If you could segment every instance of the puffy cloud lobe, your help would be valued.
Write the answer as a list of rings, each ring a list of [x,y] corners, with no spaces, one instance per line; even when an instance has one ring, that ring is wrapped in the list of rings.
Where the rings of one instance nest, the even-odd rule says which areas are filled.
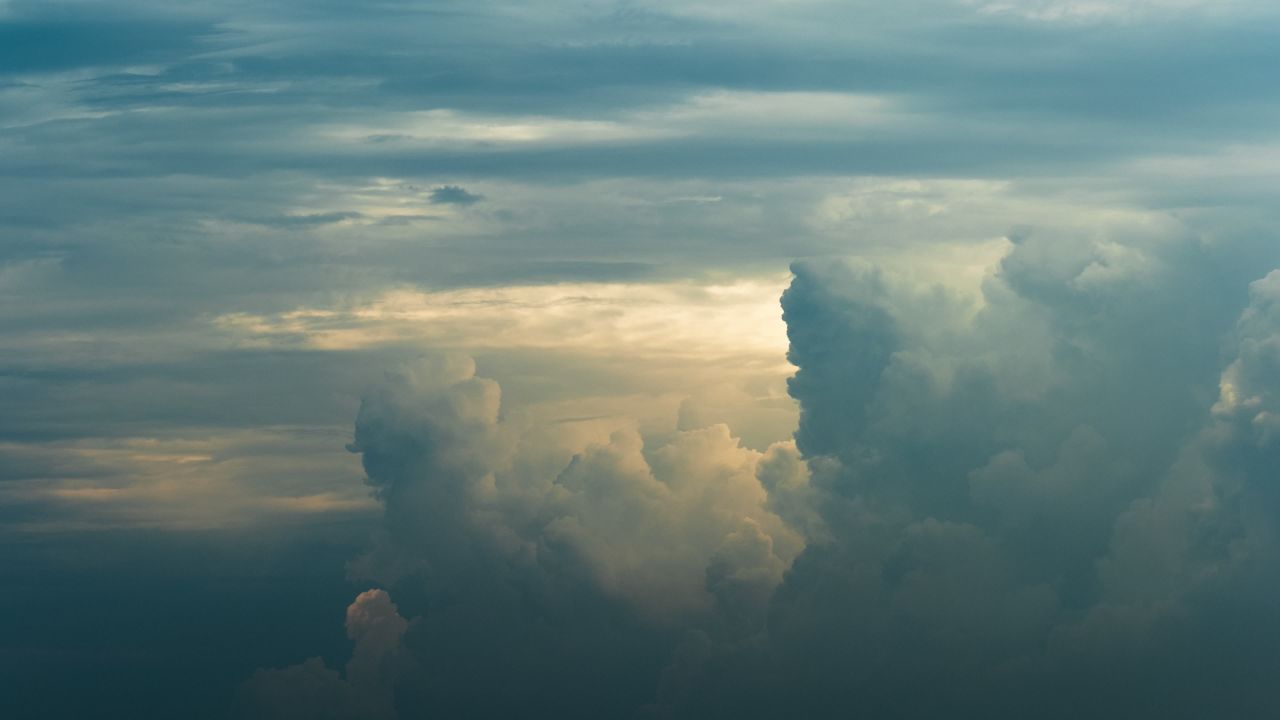
[[[799,550],[801,538],[765,507],[767,495],[755,473],[763,454],[741,446],[724,424],[680,432],[659,447],[648,447],[636,429],[586,421],[548,427],[527,418],[500,418],[499,389],[493,381],[476,377],[470,359],[433,359],[394,375],[385,386],[369,395],[362,406],[352,450],[362,453],[369,481],[386,505],[391,547],[421,561],[422,567],[445,578],[489,561],[539,565],[570,563],[591,577],[595,588],[651,612],[695,611],[707,602],[702,577],[707,560],[727,537],[751,522],[770,536],[781,559],[789,560]]]
[[[769,597],[805,541],[778,513],[800,513],[808,476],[790,444],[778,444],[763,453],[742,446],[723,424],[680,431],[663,438],[645,437],[627,421],[605,418],[553,423],[502,410],[496,382],[477,377],[470,359],[436,358],[402,369],[364,399],[351,449],[361,453],[370,483],[386,507],[385,534],[368,555],[352,563],[352,572],[390,582],[422,612],[404,640],[419,666],[415,680],[399,683],[406,712],[492,716],[532,704],[572,716],[624,715],[651,701],[658,677],[680,639],[692,631],[722,640],[753,634],[762,622]],[[794,499],[772,503],[761,478],[769,483]]]
[[[375,687],[387,681],[388,675],[384,667],[385,661],[395,653],[408,627],[407,621],[399,615],[385,590],[373,589],[360,594],[348,608],[346,615],[346,629],[348,637],[356,643],[347,668],[347,680],[355,686]]]
[[[1280,398],[1276,390],[1280,374],[1280,271],[1274,271],[1250,285],[1250,303],[1237,325],[1238,358],[1224,371],[1220,384],[1220,399],[1213,409],[1218,417],[1237,426],[1241,434],[1252,439],[1253,446],[1259,450],[1276,445],[1275,431],[1278,427],[1277,413],[1280,409]]]
[[[394,718],[393,686],[406,661],[400,654],[401,640],[409,626],[383,589],[371,589],[357,596],[346,611],[346,632],[355,645],[344,675],[327,667],[321,658],[311,658],[298,665],[282,669],[260,670],[242,688],[240,714],[246,717],[277,718],[319,718],[339,720]]]

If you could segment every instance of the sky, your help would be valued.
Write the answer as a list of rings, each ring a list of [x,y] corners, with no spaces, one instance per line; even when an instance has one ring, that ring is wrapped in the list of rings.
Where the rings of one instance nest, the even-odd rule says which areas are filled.
[[[1280,6],[1261,0],[756,0],[486,1],[0,0],[0,698],[11,718],[1020,718],[1260,718],[1280,714],[1280,490],[1280,32]]]

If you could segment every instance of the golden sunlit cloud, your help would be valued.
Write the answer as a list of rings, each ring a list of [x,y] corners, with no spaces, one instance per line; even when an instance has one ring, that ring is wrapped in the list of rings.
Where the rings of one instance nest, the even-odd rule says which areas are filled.
[[[432,292],[406,289],[390,291],[373,300],[343,308],[306,308],[270,315],[235,313],[217,317],[214,325],[248,345],[313,347],[318,349],[343,350],[414,341],[463,349],[502,348],[536,348],[592,354],[681,357],[710,361],[731,357],[773,357],[779,369],[785,369],[786,336],[777,299],[788,278],[778,277],[705,285],[690,283],[648,284],[566,284],[470,289]]]

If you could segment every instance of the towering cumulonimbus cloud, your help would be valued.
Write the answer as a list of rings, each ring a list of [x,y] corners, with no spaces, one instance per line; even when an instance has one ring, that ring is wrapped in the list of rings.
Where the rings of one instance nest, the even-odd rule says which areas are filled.
[[[439,584],[469,583],[479,571],[491,576],[526,574],[552,586],[564,582],[580,584],[661,624],[710,612],[715,599],[706,586],[706,571],[713,558],[718,572],[761,576],[776,585],[783,569],[801,548],[804,540],[773,512],[756,473],[764,454],[742,447],[723,424],[679,433],[658,446],[647,445],[637,429],[583,421],[578,428],[501,417],[498,384],[474,375],[474,364],[467,358],[444,358],[392,375],[383,389],[368,396],[362,406],[352,450],[362,453],[369,480],[387,507],[387,540],[360,565],[380,578],[415,571]],[[767,550],[758,554],[742,550],[756,536]],[[793,452],[788,445],[778,445],[772,454]]]
[[[436,359],[392,375],[362,403],[353,444],[387,513],[382,536],[351,572],[389,586],[417,619],[390,627],[407,660],[388,667],[353,657],[348,683],[389,671],[400,716],[494,717],[512,713],[572,717],[1260,717],[1280,709],[1270,681],[1280,673],[1275,470],[1280,462],[1280,272],[1255,277],[1280,257],[1264,245],[1207,241],[1193,236],[1087,240],[1018,235],[975,297],[911,281],[863,263],[798,263],[782,302],[796,372],[789,389],[802,411],[794,441],[759,452],[742,447],[723,424],[654,438],[614,419],[545,423],[500,406],[500,389],[465,359]]]
[[[761,474],[782,493],[804,494],[807,477],[791,443],[778,444],[763,453],[742,446],[723,424],[679,432],[660,441],[644,438],[631,424],[606,418],[547,423],[502,411],[498,384],[477,376],[470,358],[443,357],[401,369],[364,399],[351,449],[361,453],[370,484],[387,509],[383,535],[367,555],[353,562],[351,572],[392,586],[422,611],[404,641],[419,666],[415,680],[400,682],[400,700],[409,716],[439,712],[452,716],[494,716],[535,706],[559,709],[573,716],[618,716],[650,702],[659,677],[677,642],[693,630],[723,641],[752,634],[760,626],[771,592],[804,544],[803,534],[782,518],[797,510],[772,504]]]
[[[1250,285],[1240,274],[1237,249],[1190,239],[1114,242],[1019,238],[988,279],[979,305],[969,305],[938,290],[898,284],[871,268],[799,264],[783,303],[797,373],[790,386],[803,411],[796,439],[812,471],[811,492],[830,541],[808,546],[777,589],[759,639],[710,656],[668,705],[680,717],[865,714],[870,717],[1254,717],[1274,712],[1280,704],[1268,688],[1280,665],[1273,651],[1280,619],[1270,600],[1280,588],[1276,569],[1274,482],[1277,454],[1273,414],[1280,342],[1275,273]]]

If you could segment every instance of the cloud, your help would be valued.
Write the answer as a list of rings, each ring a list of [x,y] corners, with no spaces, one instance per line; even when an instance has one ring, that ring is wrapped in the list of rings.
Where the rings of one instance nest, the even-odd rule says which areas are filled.
[[[720,565],[750,554],[728,552],[728,548],[758,535],[770,547],[766,557],[756,557],[775,583],[803,540],[765,507],[767,496],[756,475],[763,453],[742,447],[723,424],[679,432],[653,447],[627,420],[584,421],[545,428],[525,418],[501,416],[498,384],[475,376],[471,361],[456,357],[408,369],[390,379],[386,388],[364,398],[352,449],[360,452],[371,484],[386,506],[391,543],[383,549],[416,562],[439,583],[466,582],[481,568],[519,567],[524,572],[574,578],[596,595],[623,602],[656,622],[670,622],[704,612],[715,600],[706,591],[706,568],[714,555]]]
[[[338,212],[317,213],[298,215],[286,215],[274,217],[256,218],[246,218],[245,221],[266,226],[301,229],[359,219],[363,217],[359,212],[340,211]]]
[[[384,580],[406,616],[421,619],[401,640],[419,666],[395,680],[401,710],[519,713],[519,701],[610,717],[644,706],[657,715],[789,714],[858,695],[875,715],[925,713],[928,700],[903,677],[936,684],[935,697],[979,707],[999,681],[1026,691],[1008,709],[1136,672],[1203,679],[1149,694],[1188,714],[1233,687],[1216,714],[1268,715],[1241,657],[1269,671],[1267,471],[1275,429],[1269,288],[1277,219],[1277,22],[1269,3],[909,0],[904,2],[550,2],[316,3],[0,2],[0,477],[0,522],[29,541],[71,528],[322,525],[371,504],[386,514],[379,541],[352,570]],[[478,371],[410,368],[368,397],[358,439],[379,506],[343,446],[364,389],[381,369],[438,351],[473,355]],[[784,303],[797,372],[787,396],[777,301],[786,264],[801,257]],[[296,679],[327,688],[336,669],[318,665]],[[477,710],[473,690],[487,680],[506,690]],[[916,705],[896,708],[891,693],[906,686]],[[870,668],[852,684],[839,667]],[[41,585],[38,568],[15,583]]]
[[[401,656],[401,641],[409,625],[400,615],[386,592],[380,589],[371,589],[357,596],[346,611],[346,632],[354,647],[344,673],[329,669],[321,658],[311,658],[298,665],[278,669],[260,670],[243,686],[237,716],[249,718],[319,718],[340,720],[396,718],[392,695],[393,684],[406,662]]]
[[[369,480],[386,509],[384,532],[375,547],[351,565],[352,574],[392,584],[401,596],[415,598],[423,614],[404,639],[421,672],[400,683],[405,712],[470,712],[480,715],[508,712],[532,702],[548,711],[616,715],[644,705],[671,649],[690,627],[722,639],[748,633],[760,623],[771,591],[805,539],[771,510],[758,474],[767,463],[776,478],[801,493],[805,478],[777,466],[795,449],[782,443],[763,453],[743,447],[723,424],[680,431],[660,439],[644,437],[627,418],[590,418],[550,425],[501,409],[499,385],[476,375],[470,359],[443,357],[405,367],[363,401],[351,449],[360,452]]]
[[[483,195],[474,194],[459,186],[453,185],[445,185],[433,189],[430,194],[430,202],[435,204],[458,205],[466,206],[474,204],[483,199]]]
[[[393,586],[422,610],[402,641],[416,668],[392,679],[405,714],[509,712],[518,694],[557,714],[675,717],[828,717],[858,711],[877,716],[1074,717],[1082,706],[1095,715],[1200,717],[1225,707],[1230,717],[1275,707],[1263,678],[1278,667],[1267,651],[1280,622],[1267,600],[1277,588],[1276,495],[1268,480],[1278,446],[1271,389],[1280,378],[1277,274],[1249,282],[1251,245],[1209,244],[1191,235],[1080,238],[1018,233],[982,284],[981,300],[866,263],[798,263],[782,302],[796,373],[788,388],[802,408],[795,440],[759,452],[742,447],[723,424],[647,437],[617,418],[544,425],[501,408],[499,387],[461,357],[408,366],[364,398],[353,444],[387,513],[379,542],[350,571]]]
[[[800,265],[783,301],[797,374],[790,387],[803,409],[796,442],[806,453],[828,542],[809,545],[774,594],[760,640],[709,657],[672,705],[675,716],[796,713],[818,717],[859,707],[876,716],[931,717],[943,712],[989,717],[1072,717],[1084,707],[1097,716],[1196,716],[1270,706],[1256,676],[1262,639],[1234,647],[1208,638],[1231,636],[1238,643],[1241,622],[1270,639],[1278,617],[1260,602],[1276,590],[1273,504],[1265,500],[1272,448],[1266,385],[1274,379],[1273,275],[1253,283],[1243,311],[1225,286],[1187,293],[1239,250],[1173,238],[1080,241],[1020,238],[984,285],[985,307],[946,335],[929,328],[955,299],[863,267]],[[1213,281],[1244,286],[1246,278],[1217,275]],[[1192,648],[1199,642],[1214,647],[1211,660]],[[1222,364],[1224,342],[1237,357]],[[1248,619],[1227,614],[1244,606]]]

